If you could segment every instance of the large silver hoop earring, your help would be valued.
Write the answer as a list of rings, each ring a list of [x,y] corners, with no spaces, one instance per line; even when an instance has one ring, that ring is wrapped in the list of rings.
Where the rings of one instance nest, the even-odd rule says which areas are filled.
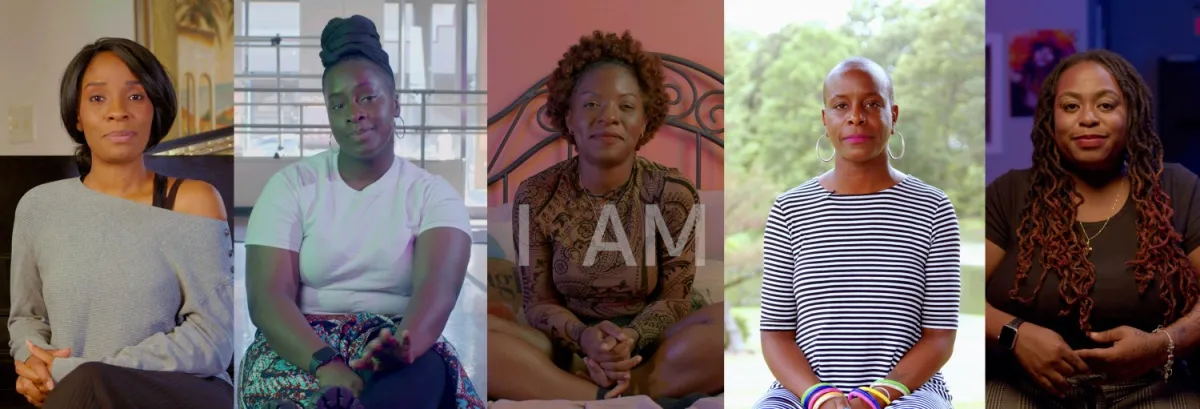
[[[887,148],[888,155],[894,160],[898,160],[902,158],[905,152],[906,148],[904,138],[901,132],[893,132],[900,138],[901,146],[901,151],[898,155],[894,155],[890,147],[890,139]]]
[[[405,135],[407,134],[406,130],[401,130],[405,125],[404,121],[402,117],[396,117],[400,120],[400,125],[394,128],[394,134],[398,140],[402,140]]]
[[[816,153],[819,159],[824,162],[830,162],[836,154],[836,149],[834,149],[834,153],[830,155],[829,159],[821,156],[820,149],[820,142],[824,139],[828,139],[827,134],[822,134],[818,139],[815,146]],[[831,145],[832,147],[832,142]]]

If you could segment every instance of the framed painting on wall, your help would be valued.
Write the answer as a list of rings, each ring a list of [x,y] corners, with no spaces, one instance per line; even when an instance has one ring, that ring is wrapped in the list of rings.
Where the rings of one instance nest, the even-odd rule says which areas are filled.
[[[989,32],[986,36],[985,61],[985,80],[986,84],[985,99],[985,138],[986,154],[997,154],[1002,152],[1004,135],[1003,130],[1003,125],[1008,119],[1006,112],[1008,92],[1007,60],[1005,56],[1005,46],[1001,35]]]
[[[1037,104],[1037,97],[1043,83],[1060,61],[1077,52],[1075,30],[1043,29],[1026,32],[1011,36],[1007,49],[1011,116],[1016,117],[1033,117]]]
[[[179,108],[177,118],[171,132],[164,140],[170,140],[232,127],[234,112],[234,80],[233,76],[234,40],[234,0],[135,0],[136,41],[150,49],[167,69],[175,86]]]

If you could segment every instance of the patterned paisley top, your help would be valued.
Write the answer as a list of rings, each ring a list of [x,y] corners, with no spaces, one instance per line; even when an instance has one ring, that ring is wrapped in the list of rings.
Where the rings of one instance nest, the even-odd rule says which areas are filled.
[[[656,343],[665,330],[690,312],[690,295],[695,275],[696,234],[702,231],[703,217],[697,190],[679,171],[638,157],[629,181],[612,193],[603,197],[593,195],[582,188],[579,181],[579,158],[575,157],[555,165],[524,181],[517,190],[513,209],[514,235],[525,315],[530,325],[548,334],[552,340],[576,353],[580,352],[580,338],[588,325],[607,320],[634,330],[639,334],[637,348],[641,350]],[[521,215],[525,212],[529,224],[525,228]]]

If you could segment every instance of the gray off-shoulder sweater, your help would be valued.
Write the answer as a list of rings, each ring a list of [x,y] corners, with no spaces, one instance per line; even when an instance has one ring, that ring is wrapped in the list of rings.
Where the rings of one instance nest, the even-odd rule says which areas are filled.
[[[24,361],[31,355],[24,341],[47,349],[71,348],[72,357],[54,359],[50,375],[58,382],[82,363],[92,361],[145,370],[179,372],[231,381],[226,371],[233,355],[233,274],[232,239],[226,222],[162,209],[95,192],[74,178],[44,184],[29,191],[17,205],[13,238],[11,279],[10,346],[13,359]]]

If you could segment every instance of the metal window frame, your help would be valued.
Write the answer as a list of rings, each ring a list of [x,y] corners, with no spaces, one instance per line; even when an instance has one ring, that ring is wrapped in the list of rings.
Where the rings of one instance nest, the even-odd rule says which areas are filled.
[[[320,75],[283,73],[281,68],[282,48],[319,49],[318,36],[247,36],[252,19],[250,10],[252,3],[293,3],[299,5],[299,0],[248,0],[243,2],[242,25],[244,31],[235,37],[234,52],[240,53],[245,52],[241,69],[234,76],[236,93],[245,93],[249,98],[257,92],[276,93],[276,102],[264,103],[248,102],[235,102],[235,106],[249,107],[262,106],[277,106],[277,119],[274,124],[235,124],[235,135],[264,134],[266,129],[283,130],[297,129],[301,144],[299,157],[305,157],[303,142],[307,134],[322,133],[311,131],[324,129],[328,133],[328,125],[310,125],[303,122],[303,108],[307,106],[320,106],[324,105],[307,102],[281,102],[284,93],[321,93],[320,89],[307,88],[261,87],[236,87],[242,80],[274,80],[278,86],[282,81],[320,78]],[[486,95],[486,90],[468,90],[471,78],[468,69],[468,43],[473,40],[468,36],[469,31],[470,5],[478,6],[478,2],[467,0],[441,1],[435,3],[456,5],[456,25],[459,42],[455,46],[458,56],[461,90],[421,89],[406,89],[397,87],[396,91],[402,95],[416,95],[420,114],[418,122],[401,126],[397,129],[416,132],[420,138],[420,165],[425,166],[428,144],[428,134],[432,131],[456,133],[459,137],[459,158],[466,162],[469,157],[467,136],[486,132],[486,125],[471,126],[468,107],[486,106],[486,102],[471,102],[470,95]],[[276,63],[274,72],[250,72],[250,54],[245,51],[252,48],[275,48]],[[427,125],[427,112],[430,107],[448,107],[461,106],[459,125]],[[283,124],[283,106],[296,107],[301,111],[300,124]],[[459,104],[433,103],[429,102],[432,95],[459,95]],[[403,31],[406,5],[413,3],[405,0],[385,0],[385,3],[398,4],[398,18]],[[403,47],[405,35],[401,31],[398,42]],[[486,187],[479,187],[475,190],[486,190]],[[401,73],[406,72],[402,67],[398,67]]]

